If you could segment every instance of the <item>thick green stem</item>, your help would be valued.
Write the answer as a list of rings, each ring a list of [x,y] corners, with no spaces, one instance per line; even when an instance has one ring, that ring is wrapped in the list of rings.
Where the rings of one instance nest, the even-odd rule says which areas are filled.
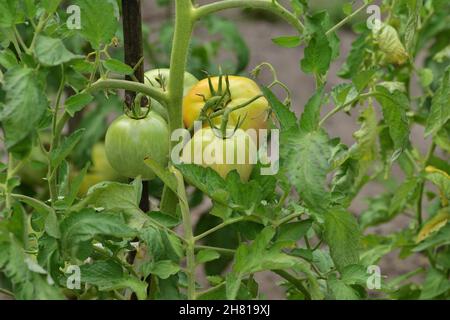
[[[178,129],[183,127],[182,116],[182,103],[183,95],[184,73],[185,72],[190,41],[191,39],[194,21],[193,14],[193,8],[190,1],[180,0],[176,0],[176,12],[175,27],[170,64],[170,79],[168,89],[168,105],[169,127],[171,133]],[[170,214],[174,213],[176,210],[177,196],[166,186],[165,186],[161,203],[161,210]],[[170,141],[172,147],[179,141]]]
[[[196,20],[203,17],[226,9],[237,8],[248,8],[261,9],[269,11],[280,17],[295,28],[299,33],[302,33],[304,29],[302,22],[293,14],[286,9],[277,2],[272,0],[224,0],[201,6],[194,10]]]
[[[100,79],[94,83],[88,88],[84,92],[88,93],[104,89],[121,89],[133,91],[141,93],[154,99],[161,103],[163,105],[167,105],[167,97],[166,93],[149,86],[142,83],[132,81],[115,79]]]

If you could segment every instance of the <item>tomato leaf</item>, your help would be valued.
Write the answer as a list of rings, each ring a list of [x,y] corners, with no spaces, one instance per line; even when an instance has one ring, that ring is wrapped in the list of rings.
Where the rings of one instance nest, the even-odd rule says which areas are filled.
[[[46,66],[56,66],[70,61],[74,59],[80,58],[83,56],[76,55],[69,51],[65,46],[62,41],[62,40],[41,35],[37,36],[35,48],[35,53],[37,58],[40,63]]]
[[[132,68],[128,65],[118,60],[114,59],[109,59],[105,61],[103,61],[103,63],[104,67],[108,70],[112,72],[124,75],[132,75],[134,72],[133,68]]]
[[[321,108],[323,101],[324,88],[322,85],[316,92],[308,101],[305,106],[305,108],[300,119],[300,128],[306,132],[311,132],[317,130],[320,119],[320,114]]]
[[[389,128],[389,133],[394,143],[394,147],[398,153],[405,149],[409,139],[409,122],[407,118],[406,113],[409,108],[409,102],[407,97],[399,91],[396,91],[392,93],[382,86],[377,86],[375,95],[378,102],[381,104],[384,118]]]
[[[94,1],[86,0],[77,0],[75,3],[80,6],[82,18],[81,19],[81,28],[79,32],[88,41],[89,41],[94,49],[100,49],[101,45],[109,44],[113,38],[118,27],[118,21],[115,15],[115,8],[112,2],[107,0],[98,0]]]
[[[358,224],[355,218],[348,212],[342,209],[332,209],[325,214],[325,239],[330,249],[331,256],[338,270],[341,270],[345,267],[352,264],[357,264],[359,261],[359,250],[360,232]]]
[[[264,95],[268,101],[278,120],[280,124],[282,130],[286,130],[295,125],[297,120],[294,112],[292,112],[289,108],[279,101],[279,100],[268,88],[264,87],[262,90]]]
[[[425,136],[430,136],[428,135],[434,134],[441,129],[450,118],[450,67],[448,67],[445,72],[438,89],[433,97],[432,101],[431,108],[427,121],[425,131]]]
[[[0,119],[5,136],[5,144],[7,149],[10,149],[17,145],[23,140],[29,138],[29,135],[35,131],[38,124],[48,107],[48,102],[45,93],[44,87],[38,75],[34,70],[27,68],[15,67],[6,72],[4,82],[3,89],[6,93],[5,103],[2,110],[0,103]]]
[[[73,117],[75,113],[81,110],[93,100],[93,96],[89,94],[85,93],[80,93],[69,97],[65,102],[65,111],[72,117]]]
[[[93,209],[84,209],[78,212],[74,212],[64,219],[60,224],[61,230],[61,244],[62,248],[67,255],[77,258],[80,252],[81,244],[91,240],[96,236],[109,236],[123,238],[131,238],[135,236],[137,232],[128,227],[122,216],[116,213],[101,212],[97,212]]]
[[[54,169],[58,167],[61,163],[70,153],[81,138],[84,132],[84,129],[79,129],[73,133],[60,144],[56,149],[51,152],[50,157],[50,163],[52,167]]]
[[[316,131],[307,133],[297,130],[290,130],[281,136],[281,147],[282,161],[284,158],[284,162],[280,167],[285,168],[289,181],[295,186],[303,201],[311,208],[323,211],[328,206],[330,199],[330,194],[325,188],[326,177],[330,169],[329,161],[331,156],[331,149],[327,134],[322,131]]]

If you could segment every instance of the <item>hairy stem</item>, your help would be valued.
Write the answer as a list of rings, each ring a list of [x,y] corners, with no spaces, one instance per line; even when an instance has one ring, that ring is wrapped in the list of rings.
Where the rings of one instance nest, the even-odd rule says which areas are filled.
[[[293,14],[277,2],[278,1],[269,0],[224,0],[204,5],[195,9],[194,14],[196,19],[199,19],[203,17],[226,9],[239,8],[248,8],[261,9],[269,11],[280,17],[295,28],[299,33],[302,33],[304,29],[302,22]]]
[[[180,0],[176,0],[175,27],[170,64],[170,81],[168,87],[168,105],[169,127],[171,133],[178,129],[183,127],[182,116],[182,102],[183,96],[184,74],[186,67],[188,52],[194,24],[194,19],[192,15],[193,9],[190,1]],[[176,210],[177,196],[165,185],[161,202],[161,211],[173,214]],[[177,141],[169,141],[171,148],[179,142]]]

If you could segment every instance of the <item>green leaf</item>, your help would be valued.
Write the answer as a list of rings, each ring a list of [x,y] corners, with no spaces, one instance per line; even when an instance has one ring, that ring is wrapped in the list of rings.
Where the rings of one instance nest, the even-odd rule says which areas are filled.
[[[280,36],[282,37],[277,37],[272,39],[272,41],[276,44],[281,47],[290,48],[298,47],[301,43],[301,40],[299,36]]]
[[[429,180],[438,187],[440,192],[441,197],[441,201],[445,207],[446,206],[447,206],[449,202],[450,198],[450,175],[448,174],[444,171],[438,169],[432,166],[427,166],[425,170],[426,172],[426,178]]]
[[[183,255],[183,247],[179,239],[174,235],[169,233],[165,230],[153,225],[149,225],[140,231],[139,237],[147,244],[148,251],[155,261],[164,260],[170,260],[174,262],[178,263],[180,259]]]
[[[434,268],[430,268],[426,276],[422,291],[419,299],[427,300],[425,299],[432,299],[439,296],[444,293],[450,290],[450,283],[447,275],[438,270]]]
[[[296,125],[296,118],[295,113],[288,109],[289,108],[279,101],[279,100],[268,88],[264,87],[262,90],[264,95],[268,101],[278,120],[280,124],[282,130],[286,130],[291,127]]]
[[[91,240],[96,236],[102,236],[100,235],[122,238],[131,238],[136,235],[136,232],[127,225],[122,217],[116,213],[101,212],[99,213],[92,209],[84,209],[82,210],[71,214],[61,222],[60,226],[61,230],[61,245],[64,251],[71,256],[77,256],[80,249],[80,244]]]
[[[317,130],[320,119],[320,113],[323,100],[324,86],[320,87],[308,101],[305,106],[304,112],[302,114],[300,121],[300,128],[306,132],[311,132]]]
[[[128,224],[133,228],[140,229],[149,218],[140,210],[139,205],[138,198],[140,198],[140,194],[136,188],[132,185],[115,182],[103,182],[92,187],[89,190],[86,198],[76,205],[74,209],[78,210],[86,206],[92,206],[95,208],[101,208],[110,212],[121,213],[125,215]]]
[[[80,93],[69,97],[65,102],[65,111],[72,117],[73,117],[75,113],[81,110],[93,100],[93,96],[89,94],[85,93]]]
[[[81,279],[82,281],[98,287],[100,291],[108,291],[129,288],[135,292],[138,299],[144,301],[147,297],[147,283],[128,275],[125,275],[121,266],[112,260],[106,261],[96,261],[91,264],[87,264],[80,267],[81,271]]]
[[[448,223],[438,231],[436,233],[432,233],[431,235],[419,244],[413,249],[413,252],[417,252],[425,250],[432,247],[436,247],[436,248],[443,245],[450,244],[450,223]]]
[[[301,69],[306,73],[313,73],[317,75],[324,75],[328,70],[331,62],[332,54],[332,50],[330,46],[329,42],[323,30],[313,34],[312,37],[304,51],[304,57],[301,61]]]
[[[220,259],[220,255],[217,251],[208,249],[204,249],[199,251],[196,256],[196,262],[197,264],[201,264],[218,259],[219,257]]]
[[[6,72],[2,89],[6,94],[5,103],[1,111],[0,118],[1,123],[5,137],[5,145],[8,150],[19,144],[23,140],[29,138],[30,134],[36,130],[38,124],[48,107],[48,103],[43,84],[38,75],[34,70],[27,68],[15,67]]]
[[[331,277],[328,281],[328,286],[331,292],[336,300],[359,300],[360,298],[356,291],[350,286],[348,285],[343,281],[342,280]]]
[[[149,274],[155,275],[161,279],[167,279],[171,276],[178,273],[180,270],[180,266],[169,260],[160,260],[162,261],[152,262],[144,265],[143,268],[143,272],[146,278]]]
[[[108,70],[112,72],[124,75],[132,75],[134,72],[133,68],[132,68],[128,65],[116,59],[109,59],[105,61],[103,61],[103,63],[104,67]]]
[[[285,168],[289,180],[295,186],[303,201],[311,208],[323,210],[328,206],[330,199],[330,194],[325,188],[326,177],[330,168],[329,160],[331,156],[331,150],[327,134],[321,131],[305,133],[297,130],[292,130],[281,136],[281,150],[282,158],[286,162],[280,166]]]
[[[23,13],[21,10],[20,6],[20,2],[16,0],[3,0],[1,1],[0,2],[0,27],[4,27],[7,28],[12,26],[22,21],[23,19]]]
[[[57,168],[68,155],[69,155],[76,145],[80,140],[84,132],[84,129],[80,129],[74,132],[59,145],[56,149],[51,152],[50,157],[50,164],[52,168]]]
[[[407,179],[396,188],[389,207],[389,216],[393,216],[400,212],[404,209],[408,202],[409,204],[415,191],[419,184],[418,178],[414,177],[410,177],[412,178]]]
[[[81,27],[80,34],[88,41],[89,41],[94,49],[100,49],[102,45],[110,43],[118,27],[118,21],[115,15],[115,9],[113,3],[108,0],[98,0],[94,1],[88,0],[77,0],[75,4],[79,5],[81,10]]]
[[[180,164],[176,166],[177,168],[188,182],[196,187],[206,194],[210,196],[214,200],[218,200],[219,202],[223,202],[227,200],[228,194],[225,180],[216,172],[210,168],[205,168],[197,165],[191,164]]]
[[[438,89],[434,95],[432,101],[430,113],[427,120],[425,131],[425,136],[430,136],[428,135],[434,134],[441,129],[450,118],[450,107],[449,109],[450,101],[450,67],[448,67],[445,72]]]
[[[308,219],[309,220],[303,220],[281,225],[278,232],[276,239],[277,242],[281,242],[285,241],[290,242],[296,242],[303,238],[311,227],[312,225],[312,220]]]
[[[345,79],[349,79],[364,71],[363,64],[365,58],[367,46],[366,40],[367,41],[370,30],[366,30],[365,32],[358,36],[358,37],[352,44],[351,49],[346,61],[341,68],[338,73],[339,76]]]
[[[340,209],[332,209],[325,216],[325,239],[330,249],[330,253],[337,268],[341,270],[345,267],[352,264],[357,264],[359,261],[359,248],[360,232],[358,224],[355,218],[347,211]]]
[[[53,38],[41,35],[38,35],[36,41],[35,48],[35,52],[38,62],[46,66],[56,66],[67,62],[80,57],[79,55],[75,55],[66,48],[61,39]]]
[[[407,97],[403,93],[396,91],[392,93],[382,86],[377,86],[375,96],[378,102],[381,104],[384,118],[389,128],[389,133],[394,143],[394,146],[397,151],[401,151],[405,149],[409,139],[409,124],[406,113],[409,108],[409,102]]]
[[[1,51],[0,52],[0,65],[4,67],[6,69],[10,69],[18,65],[17,59],[14,53],[9,49],[5,49]]]

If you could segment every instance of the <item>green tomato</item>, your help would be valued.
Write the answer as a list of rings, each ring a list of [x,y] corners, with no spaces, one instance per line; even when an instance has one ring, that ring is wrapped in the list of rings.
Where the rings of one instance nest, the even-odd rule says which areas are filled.
[[[209,127],[206,127],[196,132],[183,149],[181,157],[181,162],[191,164],[196,164],[205,167],[209,167],[216,171],[221,177],[225,179],[230,171],[237,170],[242,182],[248,181],[257,157],[257,148],[250,135],[241,129],[236,130],[229,128],[226,133],[227,139],[222,139],[217,131]]]
[[[125,115],[119,117],[111,124],[107,131],[105,139],[105,149],[107,158],[112,167],[120,174],[129,178],[134,178],[140,175],[143,180],[151,180],[156,176],[151,169],[145,165],[144,159],[149,156],[163,166],[166,166],[168,160],[170,137],[168,126],[164,119],[155,112],[151,111],[144,119],[133,119]]]

